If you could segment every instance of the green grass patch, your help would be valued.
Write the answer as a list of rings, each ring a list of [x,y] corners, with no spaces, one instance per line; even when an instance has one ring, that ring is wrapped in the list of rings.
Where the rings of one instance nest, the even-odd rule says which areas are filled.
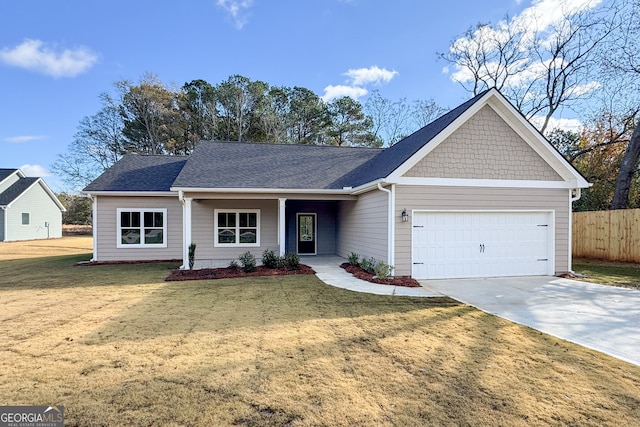
[[[586,259],[575,259],[573,263],[573,268],[576,273],[586,276],[583,280],[607,285],[636,288],[640,288],[640,265],[631,263],[621,263],[606,261]]]

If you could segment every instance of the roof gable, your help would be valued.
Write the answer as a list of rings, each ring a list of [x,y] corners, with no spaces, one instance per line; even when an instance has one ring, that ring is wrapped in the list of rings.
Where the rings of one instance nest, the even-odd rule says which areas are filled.
[[[400,178],[437,147],[484,107],[489,105],[496,114],[538,155],[551,167],[566,184],[566,186],[574,188],[578,187],[585,188],[590,185],[586,180],[546,139],[497,89],[493,88],[480,94],[471,100],[473,102],[460,114],[437,134],[429,140],[402,164],[386,177],[388,181],[392,182]]]
[[[537,153],[487,104],[480,109],[440,144],[403,175],[403,177],[416,177],[470,179],[486,179],[548,181],[562,181],[560,175]]]
[[[2,192],[0,194],[0,206],[7,207],[9,206],[19,198],[26,193],[35,185],[40,185],[57,207],[62,211],[67,211],[55,195],[41,178],[35,177],[27,177],[21,176],[18,180]]]

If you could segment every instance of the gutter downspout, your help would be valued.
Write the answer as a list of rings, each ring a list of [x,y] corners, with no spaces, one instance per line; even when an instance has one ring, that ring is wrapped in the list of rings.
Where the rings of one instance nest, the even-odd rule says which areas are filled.
[[[394,219],[395,205],[395,184],[391,184],[391,190],[387,189],[383,187],[381,182],[378,182],[377,186],[378,190],[388,193],[388,211],[387,215],[388,223],[388,243],[387,264],[390,266],[394,266],[395,262],[395,223]]]
[[[572,269],[572,250],[573,228],[572,224],[573,222],[573,210],[572,203],[579,200],[581,197],[581,188],[569,189],[570,200],[569,203],[569,211],[568,232],[569,236],[568,243],[568,267],[567,272],[574,273]]]
[[[90,200],[92,200],[92,229],[93,251],[92,258],[89,262],[94,262],[98,260],[98,251],[97,247],[98,243],[97,234],[97,227],[98,209],[97,205],[98,201],[98,196],[92,196],[89,192],[87,195]]]

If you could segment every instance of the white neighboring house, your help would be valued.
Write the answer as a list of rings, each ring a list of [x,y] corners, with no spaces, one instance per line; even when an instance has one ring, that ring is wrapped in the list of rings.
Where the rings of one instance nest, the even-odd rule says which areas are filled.
[[[5,241],[33,240],[37,239],[58,238],[62,236],[62,212],[67,211],[41,177],[26,177],[20,169],[0,169],[0,242]]]

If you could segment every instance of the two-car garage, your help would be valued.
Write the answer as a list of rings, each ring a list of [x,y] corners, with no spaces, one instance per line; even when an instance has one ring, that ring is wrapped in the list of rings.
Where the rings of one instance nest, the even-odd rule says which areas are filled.
[[[419,279],[431,279],[508,276],[546,275],[554,275],[554,211],[413,211],[412,216],[412,277]]]

